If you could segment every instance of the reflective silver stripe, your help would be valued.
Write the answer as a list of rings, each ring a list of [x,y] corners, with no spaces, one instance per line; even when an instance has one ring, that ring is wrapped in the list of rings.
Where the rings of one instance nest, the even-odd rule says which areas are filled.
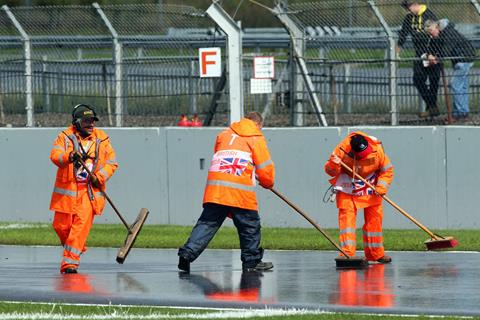
[[[109,164],[117,164],[117,162],[115,158],[113,159],[107,160],[106,163]]]
[[[249,186],[236,183],[219,180],[208,180],[207,183],[207,185],[216,186],[221,186],[248,191],[254,191],[254,187],[253,186]]]
[[[74,197],[76,197],[77,194],[76,191],[73,191],[56,187],[55,187],[53,192],[56,193],[63,195]]]
[[[97,172],[100,173],[104,176],[105,180],[106,179],[110,178],[109,177],[107,173],[104,169],[105,168],[102,168]]]
[[[78,141],[75,135],[73,134],[72,134],[67,137],[70,137],[71,141],[73,141],[74,146],[74,150],[79,151],[77,152],[81,152]]]
[[[383,242],[375,243],[365,243],[364,241],[364,247],[375,248],[379,248],[383,247]]]
[[[100,191],[101,192],[95,192],[95,196],[98,197],[104,197],[104,193]]]
[[[79,260],[76,260],[68,258],[63,258],[63,261],[67,263],[75,265],[79,265]]]
[[[369,237],[383,237],[383,232],[365,232],[364,230],[363,234],[364,236]]]
[[[344,228],[346,229],[341,229],[340,232],[340,234],[344,234],[351,233],[355,234],[356,232],[357,231],[353,228]]]
[[[81,250],[79,250],[70,246],[66,245],[64,245],[64,249],[74,254],[79,255],[82,253]]]
[[[273,162],[271,159],[268,160],[258,165],[256,165],[256,169],[258,170],[262,169],[267,166],[274,163]]]
[[[54,149],[58,149],[63,151],[65,149],[61,146],[56,145],[52,148]]]
[[[394,164],[390,163],[388,164],[382,168],[381,167],[380,172],[384,172],[393,167],[393,165]]]
[[[65,150],[68,150],[69,142],[70,141],[67,135],[65,134],[66,135],[65,138]]]
[[[340,246],[344,247],[345,246],[356,246],[356,241],[352,240],[344,240],[346,241],[342,241],[340,244]]]
[[[65,164],[64,163],[63,160],[63,155],[64,157],[65,152],[63,152],[59,155],[59,159],[58,160],[61,165]]]
[[[380,180],[378,180],[377,184],[380,184],[388,188],[389,186],[389,185],[386,181]]]

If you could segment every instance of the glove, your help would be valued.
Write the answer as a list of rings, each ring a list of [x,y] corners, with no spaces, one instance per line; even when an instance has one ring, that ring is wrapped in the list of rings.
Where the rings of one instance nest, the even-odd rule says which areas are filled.
[[[99,179],[95,176],[97,175],[93,174],[90,177],[90,182],[94,187],[98,188],[102,187],[101,186]]]
[[[69,155],[69,161],[72,162],[76,162],[83,157],[78,152],[74,150],[75,151],[72,151]]]

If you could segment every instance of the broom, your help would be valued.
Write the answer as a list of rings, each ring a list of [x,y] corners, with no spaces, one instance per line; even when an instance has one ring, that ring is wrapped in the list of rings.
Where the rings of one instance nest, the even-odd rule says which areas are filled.
[[[355,257],[351,257],[346,254],[339,245],[335,243],[327,233],[305,213],[299,208],[291,202],[283,195],[279,192],[273,188],[269,189],[281,199],[301,215],[321,233],[337,250],[343,254],[345,258],[341,257],[335,259],[337,268],[345,269],[347,268],[354,269],[359,268],[363,268],[368,266],[368,262],[363,258]]]
[[[101,191],[111,206],[126,228],[128,232],[127,237],[123,246],[119,250],[117,254],[116,260],[118,264],[123,264],[130,250],[133,246],[136,239],[149,213],[148,209],[144,208],[141,209],[135,221],[130,227],[119,211],[108,196],[104,190]],[[88,168],[83,160],[80,158],[78,160],[91,178],[93,174]]]
[[[404,210],[391,200],[385,195],[380,196],[402,214],[409,219],[429,235],[432,238],[424,242],[428,250],[438,250],[457,247],[458,241],[452,237],[445,237],[435,234],[410,215]],[[364,178],[355,172],[348,166],[342,161],[340,163],[342,167],[366,184],[369,187],[376,192],[376,188]],[[343,153],[346,151],[342,149]]]

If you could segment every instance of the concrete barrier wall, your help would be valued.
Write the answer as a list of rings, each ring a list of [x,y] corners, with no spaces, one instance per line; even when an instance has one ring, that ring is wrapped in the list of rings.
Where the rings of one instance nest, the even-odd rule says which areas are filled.
[[[363,127],[359,128],[268,128],[264,130],[277,171],[276,189],[301,208],[322,226],[328,228],[337,226],[337,209],[333,203],[325,203],[321,200],[329,186],[323,167],[335,145],[352,130],[358,129],[382,139],[386,151],[395,166],[395,178],[388,196],[410,214],[428,227],[434,229],[453,228],[478,228],[476,205],[478,172],[477,167],[480,151],[476,143],[480,128],[476,127]],[[133,221],[142,206],[150,210],[149,224],[164,224],[193,225],[200,214],[203,192],[216,134],[224,128],[172,128],[110,128],[106,130],[116,151],[120,167],[108,185],[108,194],[128,221]],[[0,188],[0,221],[50,222],[53,214],[48,209],[56,168],[48,158],[53,141],[60,130],[56,128],[25,129],[6,128],[0,130],[0,147],[2,151],[0,166],[2,170]],[[295,227],[310,227],[306,221],[269,190],[258,187],[257,192],[260,204],[260,212],[264,226]],[[386,203],[384,225],[387,228],[415,229],[415,225]],[[108,205],[104,214],[96,219],[96,223],[120,223],[112,209]],[[360,227],[364,216],[360,211],[358,221]]]

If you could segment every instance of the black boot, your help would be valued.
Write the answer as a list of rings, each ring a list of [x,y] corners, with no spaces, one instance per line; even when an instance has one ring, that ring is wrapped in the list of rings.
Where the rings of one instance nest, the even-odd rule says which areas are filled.
[[[179,256],[179,259],[178,268],[183,271],[189,273],[190,271],[190,261],[186,259],[181,256]]]
[[[271,262],[263,262],[261,261],[256,264],[257,265],[251,266],[243,266],[243,271],[251,272],[252,271],[264,271],[269,270],[273,268],[273,263]]]

